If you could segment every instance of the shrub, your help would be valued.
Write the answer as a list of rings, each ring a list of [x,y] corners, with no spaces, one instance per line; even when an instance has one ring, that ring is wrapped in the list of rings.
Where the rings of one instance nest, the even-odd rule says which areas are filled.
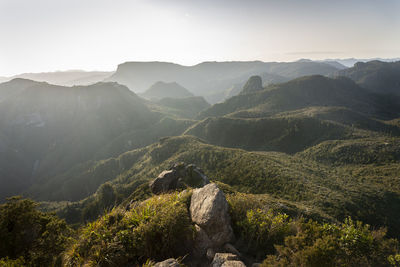
[[[400,254],[395,254],[397,255],[392,255],[388,256],[388,260],[391,265],[394,266],[400,266]]]
[[[14,259],[10,259],[7,257],[5,258],[1,258],[0,261],[0,266],[5,267],[22,267],[26,266],[25,262],[23,258],[23,257],[18,258],[13,260]]]
[[[267,254],[275,253],[274,244],[283,244],[285,237],[294,233],[292,227],[292,223],[288,216],[283,213],[275,212],[271,209],[267,209],[259,199],[250,195],[236,194],[237,195],[227,197],[230,205],[230,213],[232,218],[233,226],[235,233],[239,238],[239,243],[241,250],[252,255],[259,259],[263,259]]]
[[[69,249],[65,254],[64,259],[65,266],[75,266],[79,265],[96,266],[117,266],[127,264],[140,264],[145,263],[147,259],[161,260],[170,257],[176,257],[185,255],[190,247],[193,237],[193,231],[188,210],[188,205],[190,198],[190,193],[187,192],[179,194],[172,194],[156,196],[142,202],[134,204],[130,211],[125,211],[117,208],[105,215],[101,219],[89,224],[81,230],[80,237]]]
[[[398,249],[398,244],[397,240],[391,239],[385,239],[385,230],[370,230],[370,226],[359,222],[355,222],[348,218],[342,225],[326,224],[321,224],[311,221],[305,222],[302,220],[296,221],[297,235],[285,237],[285,244],[276,246],[277,250],[277,255],[269,255],[261,266],[388,266],[390,263],[390,255],[395,254]]]

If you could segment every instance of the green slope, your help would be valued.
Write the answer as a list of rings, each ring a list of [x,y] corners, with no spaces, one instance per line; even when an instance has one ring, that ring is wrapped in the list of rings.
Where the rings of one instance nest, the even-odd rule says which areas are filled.
[[[297,152],[326,140],[354,138],[363,134],[362,132],[345,126],[313,118],[290,118],[286,117],[274,118],[245,119],[226,117],[219,117],[215,118],[209,118],[197,123],[184,132],[186,134],[196,136],[211,144],[228,147],[240,148],[248,150],[269,151],[279,151],[287,153],[293,153]]]
[[[145,148],[125,153],[117,158],[93,164],[89,167],[90,171],[77,170],[69,176],[84,179],[90,179],[102,173],[108,173],[115,178],[110,182],[115,191],[114,200],[118,203],[127,197],[135,199],[149,195],[148,190],[148,185],[142,183],[154,178],[163,170],[175,163],[182,161],[195,164],[202,168],[211,179],[222,182],[228,185],[234,190],[247,193],[266,194],[270,197],[289,203],[295,207],[302,207],[318,218],[332,218],[341,220],[348,216],[358,219],[375,226],[387,226],[391,235],[399,236],[400,232],[398,213],[400,209],[400,188],[396,186],[390,186],[398,180],[397,176],[400,166],[398,159],[383,167],[378,167],[373,163],[360,161],[348,166],[317,163],[316,152],[306,152],[290,156],[286,154],[275,152],[249,152],[238,149],[224,148],[207,144],[191,136],[182,136],[163,139],[159,142]],[[95,195],[72,205],[59,212],[71,220],[75,220],[81,216],[86,219],[93,218],[104,210],[104,205]],[[368,147],[366,140],[360,139],[352,142],[364,143]],[[395,148],[398,144],[389,142],[389,146]],[[82,214],[78,216],[68,217],[68,214]]]
[[[255,93],[246,94],[233,97],[220,104],[216,104],[204,111],[200,113],[199,118],[203,118],[213,116],[220,116],[233,113],[238,117],[256,117],[272,115],[280,112],[294,110],[314,106],[335,106],[346,107],[358,112],[374,117],[388,119],[398,117],[400,113],[400,107],[398,99],[393,97],[372,94],[357,85],[349,79],[341,77],[334,79],[321,76],[307,76],[290,81],[286,83],[268,86],[262,91]]]
[[[154,103],[149,103],[148,105],[152,110],[166,114],[173,117],[178,118],[194,119],[198,114],[200,112],[211,106],[203,97],[197,96],[198,97],[176,98],[166,97]]]
[[[385,62],[374,60],[376,61],[363,62],[359,62],[354,65],[354,67],[338,71],[335,75],[345,76],[352,79],[361,86],[373,92],[383,94],[391,94],[400,95],[400,61],[394,62]]]
[[[0,177],[1,188],[0,193],[1,202],[4,197],[22,193],[31,186],[40,188],[43,183],[79,164],[95,159],[102,159],[118,155],[126,151],[151,144],[164,136],[181,134],[192,122],[187,121],[164,119],[165,115],[150,110],[145,101],[137,96],[126,87],[115,83],[100,83],[89,86],[66,87],[20,79],[16,79],[0,85],[0,126],[2,138],[0,145]]]
[[[271,118],[313,118],[328,121],[334,122],[349,126],[354,128],[377,132],[381,134],[398,136],[400,133],[400,129],[397,124],[393,121],[386,121],[373,118],[369,117],[365,114],[351,110],[352,109],[344,107],[326,106],[314,106],[297,110],[284,112],[279,113],[272,116]],[[232,114],[233,117],[238,114]]]

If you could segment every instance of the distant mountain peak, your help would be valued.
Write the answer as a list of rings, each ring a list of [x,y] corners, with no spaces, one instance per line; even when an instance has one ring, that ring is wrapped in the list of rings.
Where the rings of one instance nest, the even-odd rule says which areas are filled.
[[[260,76],[256,75],[255,76],[251,76],[244,86],[240,94],[244,94],[251,93],[263,90],[262,82],[262,78]]]
[[[141,96],[151,100],[159,100],[167,97],[172,98],[180,98],[193,97],[194,95],[188,90],[176,82],[169,82],[159,81],[155,83],[149,88],[149,89],[144,92]]]
[[[312,62],[312,60],[308,59],[303,59],[305,58],[301,59],[300,59],[295,62]]]

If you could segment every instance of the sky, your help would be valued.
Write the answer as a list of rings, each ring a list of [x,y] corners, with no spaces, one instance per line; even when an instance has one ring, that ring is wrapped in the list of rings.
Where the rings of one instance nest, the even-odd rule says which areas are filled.
[[[303,58],[315,59],[334,58],[368,58],[381,57],[385,58],[400,57],[400,0],[328,0],[144,0],[0,0],[0,76],[9,76],[26,72],[39,72],[76,69],[91,70],[115,70],[118,64],[128,61],[165,61],[188,65],[192,65],[205,61],[259,60],[266,61],[292,61]]]

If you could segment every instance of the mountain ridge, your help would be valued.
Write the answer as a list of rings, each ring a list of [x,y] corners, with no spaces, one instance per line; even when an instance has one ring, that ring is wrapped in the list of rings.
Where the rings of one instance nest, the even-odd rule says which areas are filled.
[[[126,62],[119,65],[116,72],[106,80],[109,81],[115,81],[125,85],[135,92],[142,92],[156,82],[161,80],[165,82],[176,82],[186,88],[194,94],[204,96],[208,102],[213,103],[220,101],[224,94],[223,92],[227,90],[236,84],[247,80],[251,75],[259,75],[263,73],[268,73],[285,77],[289,79],[305,75],[318,74],[328,75],[338,70],[338,69],[328,64],[317,62],[285,62],[239,61],[233,61],[231,62],[205,62],[190,66],[186,66],[173,63],[161,62]]]
[[[166,97],[173,98],[181,98],[194,97],[194,95],[188,90],[177,83],[175,82],[168,82],[158,81],[151,86],[144,92],[139,94],[140,96],[150,100],[161,100],[161,99]]]
[[[254,93],[235,96],[222,103],[213,106],[199,114],[199,118],[204,118],[210,116],[221,116],[236,112],[236,116],[246,116],[246,110],[248,110],[248,117],[253,112],[261,114],[256,116],[265,116],[284,111],[293,110],[315,105],[319,106],[324,105],[328,105],[348,107],[366,114],[386,118],[392,118],[398,116],[399,108],[396,98],[371,94],[371,93],[355,84],[355,82],[346,77],[329,78],[319,75],[298,78],[285,83],[267,86],[263,91]],[[390,104],[390,109],[386,106]]]

